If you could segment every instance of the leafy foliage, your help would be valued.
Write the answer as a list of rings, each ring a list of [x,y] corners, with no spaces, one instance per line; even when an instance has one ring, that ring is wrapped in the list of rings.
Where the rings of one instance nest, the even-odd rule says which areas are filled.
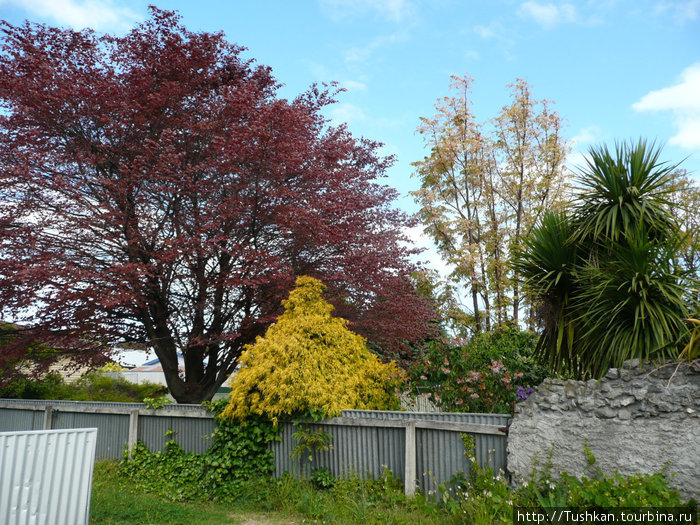
[[[90,507],[90,524],[95,525],[172,525],[178,523],[195,523],[199,525],[220,525],[224,523],[231,523],[231,503],[218,503],[206,501],[175,503],[165,498],[140,490],[132,485],[129,479],[122,476],[119,462],[102,460],[95,462]]]
[[[578,478],[563,471],[560,481],[553,479],[549,464],[532,472],[531,479],[518,491],[521,506],[540,507],[571,507],[590,508],[603,507],[616,508],[625,507],[638,508],[661,507],[681,507],[683,503],[678,491],[669,487],[665,471],[652,474],[640,474],[625,476],[616,471],[606,475],[595,466],[595,458],[584,444],[584,449],[592,475]]]
[[[333,487],[335,483],[335,478],[327,467],[322,467],[318,468],[312,469],[310,480],[316,488],[321,489],[327,489]]]
[[[13,379],[0,389],[0,398],[21,399],[63,399],[65,396],[64,391],[66,385],[61,375],[57,373],[50,373],[45,375],[42,379],[37,380],[21,376]]]
[[[576,208],[577,224],[581,237],[589,236],[595,239],[618,240],[638,228],[643,228],[654,239],[666,237],[676,229],[669,208],[669,196],[673,190],[673,171],[677,167],[660,161],[660,149],[649,147],[643,140],[635,144],[624,143],[617,145],[613,153],[604,145],[590,148],[589,155],[586,159],[587,166],[578,178],[579,187],[579,202]]]
[[[352,137],[346,126],[332,127],[321,111],[334,102],[335,87],[313,86],[292,100],[278,97],[279,84],[267,67],[242,59],[243,48],[227,42],[222,33],[196,33],[185,29],[175,13],[150,7],[150,17],[123,36],[99,35],[89,30],[79,32],[28,23],[17,27],[5,22],[0,25],[0,213],[0,316],[49,331],[61,330],[104,345],[125,341],[151,345],[162,364],[171,394],[178,402],[197,403],[210,398],[237,367],[241,351],[273,322],[297,275],[313,274],[325,280],[339,312],[379,350],[399,354],[425,335],[432,312],[415,294],[408,277],[414,269],[403,231],[413,220],[392,206],[397,192],[378,183],[394,160],[380,155],[378,142]],[[178,353],[184,357],[185,376],[178,375]]]
[[[695,505],[693,501],[683,503],[677,490],[669,488],[665,471],[651,475],[641,474],[624,476],[617,472],[606,475],[598,470],[592,478],[584,476],[579,479],[565,472],[561,473],[561,480],[554,480],[549,466],[533,472],[530,479],[515,491],[502,473],[495,474],[491,468],[480,466],[475,458],[473,436],[463,433],[465,453],[470,466],[468,473],[458,473],[449,484],[440,486],[440,502],[443,508],[455,516],[468,516],[470,523],[494,523],[507,524],[512,523],[514,506],[536,509],[540,509],[544,512],[553,508],[609,509],[614,513],[617,508],[675,508],[679,512],[685,505],[686,512]],[[595,458],[586,450],[590,465],[595,464]]]
[[[679,357],[683,359],[692,360],[700,357],[700,319],[687,319],[687,321],[692,323],[694,326],[691,336],[687,344],[682,351]]]
[[[297,444],[290,453],[290,457],[300,457],[308,453],[308,460],[313,462],[313,457],[317,451],[329,451],[332,447],[332,435],[321,428],[318,428],[314,430],[300,425],[298,429],[293,433],[292,437],[297,440]]]
[[[369,409],[397,409],[398,399],[396,392],[403,379],[402,371],[393,363],[384,364],[368,350],[365,339],[349,330],[345,320],[330,315],[334,307],[321,297],[325,287],[319,280],[308,277],[299,277],[295,288],[283,303],[285,311],[256,343],[247,348],[241,358],[241,367],[232,381],[229,404],[223,413],[224,417],[244,422],[250,415],[266,416],[276,423],[279,418],[302,416],[317,419],[339,415],[342,409],[362,408]]]
[[[677,260],[684,240],[670,210],[668,197],[673,190],[672,166],[659,162],[659,150],[641,141],[635,145],[618,145],[614,154],[604,147],[592,149],[588,167],[578,178],[581,189],[579,204],[566,213],[545,215],[521,248],[513,264],[523,277],[526,291],[538,306],[543,331],[537,352],[553,371],[565,370],[578,377],[600,377],[612,366],[620,366],[624,360],[632,358],[659,359],[677,357],[689,338],[690,332],[684,320],[689,316],[687,273]]]
[[[267,444],[278,437],[270,422],[260,418],[250,417],[243,426],[220,416],[225,401],[219,401],[210,405],[215,412],[217,425],[212,436],[212,445],[203,456],[192,452],[186,453],[172,438],[167,440],[163,451],[151,452],[140,441],[133,450],[130,459],[126,454],[121,466],[122,473],[128,477],[136,487],[161,495],[175,501],[206,498],[233,499],[240,485],[249,480],[267,476],[273,471],[273,454]]]
[[[532,333],[510,328],[477,335],[463,345],[453,345],[443,341],[433,341],[426,344],[420,358],[409,371],[410,377],[409,388],[414,395],[426,395],[444,410],[463,412],[491,412],[510,413],[515,402],[522,397],[526,387],[539,384],[546,375],[546,370],[537,364],[533,356],[537,337]]]
[[[49,331],[0,321],[0,388],[15,383],[24,384],[37,380],[54,371],[61,369],[76,370],[82,367],[94,368],[104,364],[107,359],[103,348],[63,330]]]

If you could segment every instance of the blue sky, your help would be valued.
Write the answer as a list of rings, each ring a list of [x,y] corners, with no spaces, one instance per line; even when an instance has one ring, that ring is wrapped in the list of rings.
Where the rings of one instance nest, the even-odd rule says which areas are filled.
[[[451,74],[473,76],[473,109],[478,119],[491,119],[508,100],[508,84],[521,77],[530,83],[534,97],[549,99],[567,123],[566,134],[573,144],[572,164],[590,145],[644,137],[665,144],[663,158],[681,164],[700,181],[700,0],[590,0],[569,2],[508,0],[473,1],[429,0],[183,1],[157,1],[159,8],[179,11],[187,28],[197,31],[224,31],[230,41],[248,47],[244,56],[270,66],[283,87],[281,96],[292,98],[314,82],[338,81],[347,91],[327,114],[335,120],[347,122],[354,134],[385,143],[384,152],[398,156],[386,183],[401,191],[400,207],[412,213],[418,209],[407,192],[418,188],[410,164],[425,154],[421,139],[415,132],[420,116],[433,116],[436,98],[447,95]],[[25,20],[78,28],[89,26],[101,32],[123,33],[147,15],[147,2],[132,0],[0,0],[0,18],[15,24]]]

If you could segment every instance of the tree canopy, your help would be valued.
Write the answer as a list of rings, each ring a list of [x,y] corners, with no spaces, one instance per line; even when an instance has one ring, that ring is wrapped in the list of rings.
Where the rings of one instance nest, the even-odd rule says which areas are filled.
[[[333,307],[321,297],[325,287],[319,280],[308,277],[299,277],[295,288],[283,303],[285,311],[256,343],[248,347],[241,358],[240,367],[232,382],[229,403],[222,416],[227,418],[243,420],[250,415],[260,415],[277,422],[279,417],[303,416],[320,418],[340,415],[342,409],[398,409],[398,397],[395,391],[402,384],[403,374],[394,363],[384,364],[368,350],[365,339],[347,329],[347,321],[331,315]]]
[[[488,123],[478,122],[471,110],[471,77],[452,77],[455,95],[441,99],[436,105],[437,113],[433,118],[422,118],[418,129],[430,151],[424,159],[413,163],[422,188],[413,193],[421,207],[420,215],[426,231],[434,240],[443,258],[452,266],[451,285],[465,286],[469,299],[466,316],[452,308],[453,329],[464,335],[487,331],[512,321],[517,324],[523,306],[517,272],[509,264],[513,252],[545,211],[563,205],[565,188],[564,162],[567,146],[562,134],[562,120],[547,100],[535,100],[526,81],[518,80],[511,86],[511,101]],[[528,317],[534,319],[531,310]]]
[[[600,377],[611,367],[619,367],[627,358],[660,359],[677,357],[690,338],[690,329],[685,320],[691,312],[691,289],[697,290],[698,280],[684,268],[683,253],[684,235],[673,215],[670,199],[676,189],[675,166],[661,161],[659,149],[642,141],[635,144],[618,144],[613,152],[604,146],[591,148],[587,164],[578,177],[579,194],[575,205],[564,212],[546,214],[526,239],[514,262],[524,281],[525,289],[538,307],[543,330],[538,346],[538,352],[553,370],[566,370],[580,377]]]
[[[398,356],[412,341],[425,335],[431,313],[428,303],[416,297],[408,276],[412,271],[402,231],[410,219],[391,206],[397,192],[377,183],[393,160],[379,155],[377,142],[352,137],[345,126],[331,127],[320,111],[334,102],[335,88],[314,86],[291,101],[280,98],[270,69],[241,58],[244,48],[228,43],[222,34],[192,33],[182,26],[176,13],[151,8],[151,18],[122,37],[27,24],[17,27],[3,22],[0,52],[0,317],[58,333],[78,334],[92,344],[134,341],[152,345],[162,364],[171,394],[180,402],[197,402],[210,398],[237,365],[243,347],[256,339],[279,314],[281,300],[292,287],[296,274],[322,277],[340,314],[379,351]],[[178,375],[178,352],[184,357],[185,377]]]

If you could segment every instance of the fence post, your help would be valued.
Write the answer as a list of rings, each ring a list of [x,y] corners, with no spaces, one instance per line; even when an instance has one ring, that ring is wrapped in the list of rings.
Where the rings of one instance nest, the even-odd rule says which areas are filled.
[[[43,426],[43,430],[51,430],[52,428],[53,411],[54,411],[52,406],[46,406],[44,410]]]
[[[131,459],[132,452],[136,444],[138,435],[138,424],[139,410],[135,409],[130,412],[129,422],[128,443],[129,456]]]
[[[405,435],[405,457],[404,480],[405,495],[411,497],[415,495],[416,481],[416,420],[406,420]]]

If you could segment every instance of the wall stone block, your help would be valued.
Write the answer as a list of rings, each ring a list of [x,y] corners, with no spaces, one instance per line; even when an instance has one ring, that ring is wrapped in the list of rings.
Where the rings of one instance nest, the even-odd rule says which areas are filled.
[[[528,479],[535,467],[552,461],[552,473],[555,477],[563,471],[579,476],[592,474],[583,450],[585,442],[596,458],[596,466],[606,473],[617,471],[625,475],[640,473],[654,474],[666,467],[670,485],[678,489],[684,498],[700,500],[700,362],[642,363],[638,360],[629,360],[618,369],[610,369],[601,380],[577,381],[545,380],[525,401],[518,403],[509,431],[508,444],[508,469],[516,486]]]

